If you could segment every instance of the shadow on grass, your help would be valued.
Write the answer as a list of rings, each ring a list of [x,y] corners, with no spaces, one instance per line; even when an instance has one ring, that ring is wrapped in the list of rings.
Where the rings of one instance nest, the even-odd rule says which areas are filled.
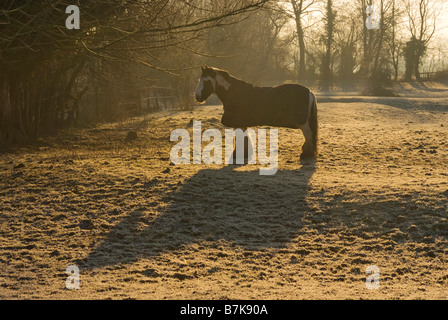
[[[299,170],[279,170],[274,176],[260,176],[258,171],[236,171],[237,166],[230,166],[217,170],[205,169],[198,172],[171,195],[171,201],[167,208],[141,229],[143,213],[138,211],[129,213],[83,261],[85,269],[92,269],[106,266],[133,262],[141,258],[155,256],[177,249],[182,246],[201,241],[216,241],[223,240],[243,247],[249,250],[256,250],[267,247],[281,248],[286,245],[295,237],[302,226],[304,213],[309,210],[306,200],[308,192],[308,184],[315,171],[315,162],[308,159]]]

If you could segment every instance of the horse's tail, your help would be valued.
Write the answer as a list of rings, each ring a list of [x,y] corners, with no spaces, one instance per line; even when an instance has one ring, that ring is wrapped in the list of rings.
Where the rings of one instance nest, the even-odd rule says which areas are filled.
[[[318,151],[317,149],[318,143],[318,122],[317,105],[316,98],[314,94],[310,91],[310,98],[314,101],[310,101],[309,120],[308,118],[309,124],[309,126],[312,132],[312,136],[313,148],[314,155],[317,155]]]

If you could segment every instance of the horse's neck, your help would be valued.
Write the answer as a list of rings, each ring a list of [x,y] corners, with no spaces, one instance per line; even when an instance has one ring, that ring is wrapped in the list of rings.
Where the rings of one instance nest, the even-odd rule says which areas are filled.
[[[236,78],[230,76],[230,85],[227,91],[224,87],[220,86],[219,85],[216,91],[216,94],[221,101],[225,104],[227,103],[231,103],[231,97],[238,93],[241,89],[252,89],[253,85],[250,84]]]

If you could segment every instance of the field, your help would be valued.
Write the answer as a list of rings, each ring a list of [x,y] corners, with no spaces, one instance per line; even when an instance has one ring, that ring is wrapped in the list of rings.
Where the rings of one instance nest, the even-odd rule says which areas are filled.
[[[237,166],[217,165],[174,165],[170,164],[171,130],[190,127],[191,120],[201,120],[203,129],[212,128],[224,129],[220,123],[222,106],[199,106],[192,112],[165,112],[87,129],[71,129],[28,146],[14,148],[0,154],[0,298],[5,299],[447,299],[448,290],[448,88],[440,84],[423,86],[400,86],[399,97],[369,97],[347,94],[317,95],[320,126],[319,157],[315,160],[300,161],[299,156],[304,139],[297,130],[279,129],[279,170],[275,176],[259,176],[258,165]],[[66,290],[66,267],[77,265],[80,271],[80,290]],[[376,265],[380,272],[380,289],[366,289],[366,267]],[[124,141],[129,130],[137,130],[138,139],[128,142]]]

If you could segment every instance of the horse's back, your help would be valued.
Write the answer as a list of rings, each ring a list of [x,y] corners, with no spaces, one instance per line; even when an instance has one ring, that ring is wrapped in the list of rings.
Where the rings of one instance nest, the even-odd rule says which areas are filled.
[[[230,105],[225,110],[223,118],[223,125],[235,127],[268,126],[293,128],[297,128],[307,122],[309,111],[309,102],[310,90],[299,84],[283,84],[275,87],[258,87],[254,86],[241,88]]]
[[[260,113],[261,121],[269,122],[276,126],[282,126],[294,128],[306,122],[309,110],[309,103],[310,89],[299,84],[284,84],[274,87],[265,87],[258,93],[256,98],[258,106],[255,107],[262,112]]]

